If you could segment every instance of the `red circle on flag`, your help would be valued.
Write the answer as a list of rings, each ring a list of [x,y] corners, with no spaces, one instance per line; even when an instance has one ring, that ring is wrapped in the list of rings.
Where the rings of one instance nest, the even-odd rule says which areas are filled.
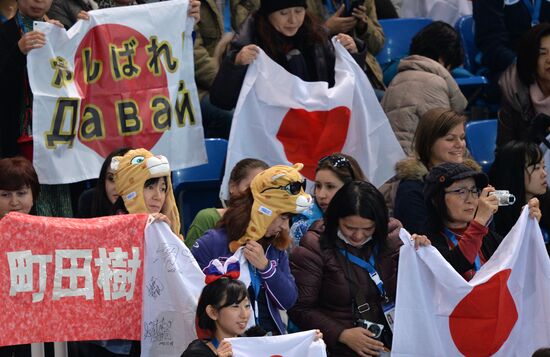
[[[511,273],[511,269],[507,269],[497,273],[486,282],[477,286],[457,304],[449,318],[450,333],[455,344],[459,351],[466,356],[488,356],[497,352],[508,338],[518,318],[518,314],[514,300],[508,288],[507,282]]]
[[[283,146],[286,157],[292,163],[302,162],[305,166],[301,171],[302,175],[313,182],[315,175],[315,171],[318,160],[333,153],[342,151],[346,140],[350,121],[351,113],[350,109],[344,106],[340,106],[327,111],[314,111],[310,112],[303,109],[290,109],[286,114],[282,121],[278,132],[276,136]]]
[[[160,75],[154,75],[147,66],[149,58],[146,48],[149,42],[145,36],[130,27],[114,24],[106,24],[93,27],[82,40],[75,55],[75,80],[79,93],[83,98],[80,105],[80,120],[78,135],[80,141],[103,157],[107,156],[111,151],[124,146],[138,147],[150,150],[164,133],[153,128],[151,101],[154,97],[164,96],[169,99],[166,74],[163,62],[160,60]],[[96,137],[90,140],[83,138],[82,128],[84,119],[90,118],[90,113],[84,118],[84,111],[87,107],[95,113],[101,113],[103,137]],[[136,107],[138,119],[121,123],[117,114],[124,105],[131,114]],[[86,128],[99,130],[97,125],[90,125]]]

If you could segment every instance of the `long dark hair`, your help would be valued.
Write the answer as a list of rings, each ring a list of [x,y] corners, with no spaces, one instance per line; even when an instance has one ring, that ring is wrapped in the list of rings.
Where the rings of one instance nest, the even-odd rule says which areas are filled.
[[[538,65],[538,61],[540,50],[541,41],[543,37],[550,36],[550,24],[546,23],[542,23],[533,27],[524,33],[520,41],[518,46],[516,67],[518,76],[521,82],[526,86],[528,86],[535,82]]]
[[[115,150],[108,155],[102,165],[100,172],[100,174],[95,187],[91,205],[90,217],[97,217],[113,215],[116,213],[115,204],[111,203],[107,195],[105,188],[105,183],[107,179],[107,172],[111,164],[112,158],[116,156],[122,156],[133,148],[128,147],[124,147]]]
[[[375,230],[372,236],[374,243],[381,246],[385,246],[388,233],[388,224],[389,220],[388,211],[383,195],[379,192],[377,188],[370,183],[363,181],[354,181],[346,184],[335,194],[326,211],[324,219],[325,223],[325,230],[321,237],[321,248],[326,249],[333,248],[336,241],[340,218],[351,216],[359,216],[363,218],[369,219],[375,222]]]
[[[515,223],[521,214],[522,207],[526,204],[525,173],[528,168],[537,164],[543,160],[543,154],[538,145],[532,142],[520,141],[511,141],[496,150],[495,159],[490,169],[489,174],[490,183],[497,189],[502,189],[510,191],[516,198],[516,202],[511,206],[500,207],[494,218],[496,227],[499,234],[505,236]],[[527,174],[532,174],[528,170]]]
[[[253,15],[256,23],[257,34],[259,42],[258,44],[271,58],[280,64],[286,57],[284,50],[289,39],[277,31],[268,20],[268,15],[257,12]],[[316,43],[328,42],[328,34],[313,16],[306,10],[303,24],[293,38],[297,44],[312,45]]]
[[[197,309],[197,320],[199,328],[208,330],[213,334],[216,329],[215,321],[210,318],[206,312],[207,305],[211,305],[218,310],[232,305],[241,303],[244,299],[248,297],[247,288],[242,281],[223,277],[207,285],[203,289],[199,298]]]

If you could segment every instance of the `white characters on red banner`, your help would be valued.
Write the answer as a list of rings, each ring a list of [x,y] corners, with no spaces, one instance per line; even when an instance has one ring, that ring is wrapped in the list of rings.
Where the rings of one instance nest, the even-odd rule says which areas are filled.
[[[107,257],[106,248],[99,248],[99,252],[100,258],[95,258],[95,264],[100,267],[100,271],[98,279],[98,285],[104,291],[104,300],[116,300],[124,297],[128,300],[132,299],[134,291],[137,271],[141,263],[139,256],[139,249],[135,247],[132,248],[132,259],[128,260],[128,253],[117,247]]]
[[[39,302],[43,300],[46,283],[46,264],[52,261],[51,255],[33,255],[29,249],[25,251],[11,252],[7,252],[8,261],[10,269],[10,296],[14,296],[19,292],[32,292],[34,284],[33,277],[33,270],[34,264],[38,264],[39,278],[39,292],[33,294],[33,302]]]
[[[94,300],[94,292],[92,266],[92,258],[95,266],[100,268],[97,279],[97,285],[103,292],[103,299],[107,301],[124,298],[128,301],[133,299],[137,272],[141,266],[140,251],[138,247],[132,247],[132,256],[130,260],[127,253],[119,247],[115,247],[108,253],[106,248],[98,248],[99,257],[93,259],[93,251],[89,249],[67,249],[55,250],[55,260],[52,299],[57,300],[68,297],[84,296],[88,300]],[[32,293],[32,303],[43,301],[48,279],[47,272],[47,264],[52,263],[52,255],[33,255],[31,250],[7,252],[10,274],[10,296],[14,296],[20,293]],[[34,281],[33,273],[35,265],[38,265],[38,282]],[[38,292],[34,289],[38,284]]]

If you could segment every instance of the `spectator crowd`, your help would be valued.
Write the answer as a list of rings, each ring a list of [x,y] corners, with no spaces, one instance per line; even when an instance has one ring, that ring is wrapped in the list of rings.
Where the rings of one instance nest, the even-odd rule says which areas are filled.
[[[201,210],[185,233],[181,225],[167,159],[138,147],[119,148],[107,156],[93,187],[84,191],[84,184],[41,185],[25,150],[32,142],[33,95],[26,67],[28,53],[45,45],[46,37],[32,26],[40,20],[68,29],[78,21],[87,21],[91,10],[120,6],[131,6],[156,0],[0,0],[0,219],[12,211],[43,216],[89,218],[121,214],[148,213],[181,237],[205,272],[208,282],[200,297],[197,310],[197,325],[204,333],[181,356],[232,356],[229,337],[279,335],[313,328],[326,343],[329,356],[375,356],[391,352],[393,322],[388,318],[396,293],[401,227],[411,232],[416,247],[433,245],[460,275],[469,281],[490,258],[527,205],[530,216],[538,221],[550,256],[550,196],[544,158],[550,147],[550,1],[473,0],[478,71],[469,75],[484,75],[489,83],[475,99],[465,95],[452,75],[464,64],[465,48],[455,25],[436,20],[417,33],[409,45],[409,55],[401,59],[388,86],[383,83],[384,73],[376,58],[386,42],[379,19],[398,18],[401,1],[377,0],[189,0],[188,16],[194,19],[194,68],[205,137],[229,138],[232,119],[247,70],[262,50],[282,68],[307,82],[326,82],[329,88],[335,85],[335,50],[330,38],[334,37],[348,51],[374,89],[396,137],[407,157],[395,165],[395,176],[379,188],[371,184],[354,157],[338,152],[318,159],[313,188],[306,191],[301,164],[271,166],[253,156],[238,162],[229,178],[229,199],[220,206]],[[486,174],[467,150],[465,129],[472,109],[481,99],[499,119],[494,162]],[[138,356],[141,350],[137,341],[110,340],[69,343],[70,356]],[[229,276],[208,280],[220,261],[226,262],[241,245],[248,263],[251,282],[249,287]],[[148,176],[122,164],[137,157],[157,161],[164,169]],[[0,347],[0,356],[30,356],[29,345]],[[504,189],[513,199],[505,203],[498,193]],[[254,319],[256,327],[246,330],[248,319]],[[550,350],[540,350],[537,356],[550,356]],[[273,213],[266,217],[259,206]],[[238,264],[229,265],[238,274]],[[127,193],[138,192],[136,199]]]

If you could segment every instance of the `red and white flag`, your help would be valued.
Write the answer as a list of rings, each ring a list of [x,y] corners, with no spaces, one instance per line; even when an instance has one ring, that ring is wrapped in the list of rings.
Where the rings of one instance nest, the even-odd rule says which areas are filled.
[[[528,211],[525,207],[519,220],[489,260],[468,283],[449,264],[434,247],[422,248],[416,251],[410,242],[408,233],[402,229],[401,238],[405,243],[400,253],[394,334],[392,356],[529,356],[538,348],[550,346],[550,260],[546,251],[540,229],[535,219],[528,218]]]
[[[234,356],[245,357],[267,356],[274,357],[326,357],[326,345],[322,339],[314,341],[316,333],[314,330],[278,336],[252,337],[240,337],[228,339],[231,343]]]
[[[394,163],[404,158],[404,154],[365,74],[352,57],[337,41],[333,39],[336,54],[335,75],[335,86],[329,89],[327,82],[306,82],[291,74],[268,57],[263,51],[249,67],[242,87],[233,120],[221,196],[227,198],[227,187],[230,171],[239,160],[249,157],[261,159],[271,165],[301,162],[305,165],[301,172],[308,180],[313,180],[318,160],[335,152],[343,152],[356,158],[370,181],[378,187],[394,175]]]

